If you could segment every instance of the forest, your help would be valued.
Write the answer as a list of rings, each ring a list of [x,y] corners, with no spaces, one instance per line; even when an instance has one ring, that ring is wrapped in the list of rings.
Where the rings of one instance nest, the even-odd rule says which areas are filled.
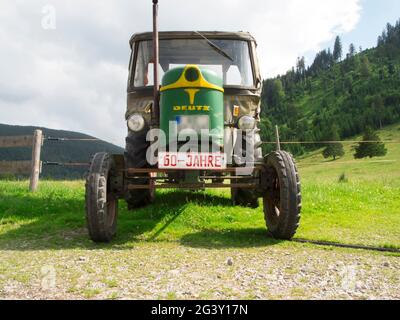
[[[285,74],[274,78],[265,80],[263,84],[261,121],[260,125],[263,141],[275,141],[274,126],[279,125],[281,141],[327,141],[347,138],[364,133],[367,128],[379,129],[385,126],[400,121],[400,19],[393,26],[389,22],[382,34],[378,37],[376,47],[365,50],[357,48],[355,44],[351,44],[348,49],[343,48],[341,37],[336,37],[333,49],[326,49],[317,53],[313,62],[307,67],[304,57],[299,57],[295,66]],[[296,145],[286,146],[292,153],[299,155],[322,146],[317,144],[305,145]],[[270,145],[265,145],[266,152],[275,147]]]

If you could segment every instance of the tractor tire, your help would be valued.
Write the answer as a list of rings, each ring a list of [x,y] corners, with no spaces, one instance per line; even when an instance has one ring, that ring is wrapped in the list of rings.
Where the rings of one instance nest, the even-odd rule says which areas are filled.
[[[247,189],[239,188],[231,188],[231,196],[232,204],[236,206],[248,207],[255,209],[259,207],[259,196],[256,190]],[[254,135],[254,143],[255,151],[254,156],[256,162],[262,160],[261,139],[259,134],[260,130],[256,128]],[[237,183],[242,182],[246,183],[248,181],[241,179],[243,180],[232,180],[232,183]],[[245,141],[243,141],[243,145],[245,145]]]
[[[95,242],[109,242],[112,240],[116,233],[118,210],[118,198],[110,192],[109,181],[110,174],[113,167],[113,163],[111,157],[106,153],[97,153],[93,159],[86,180],[86,191],[85,195],[86,209],[86,220],[90,238]]]
[[[150,143],[146,141],[147,130],[143,130],[137,133],[130,132],[126,140],[126,147],[124,155],[125,159],[125,164],[127,168],[146,168],[150,167],[146,159],[146,153]],[[131,210],[142,207],[146,206],[154,202],[155,197],[155,193],[154,189],[146,189],[144,190],[131,190],[125,194],[125,199],[128,205],[128,209]],[[149,184],[149,179],[147,178],[134,180],[136,184]],[[150,174],[143,174],[144,177],[149,177],[150,179]]]
[[[284,240],[291,240],[294,236],[299,225],[301,214],[301,185],[296,165],[294,159],[289,153],[282,151],[276,151],[266,156],[264,162],[265,172],[261,175],[262,183],[265,187],[263,199],[264,207],[264,215],[268,232],[273,238]]]

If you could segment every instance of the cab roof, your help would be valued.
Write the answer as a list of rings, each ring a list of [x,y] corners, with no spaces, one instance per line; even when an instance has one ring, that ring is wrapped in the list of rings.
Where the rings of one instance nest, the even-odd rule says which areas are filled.
[[[256,43],[256,41],[252,35],[247,32],[232,32],[210,31],[200,31],[198,32],[210,39],[223,39],[242,40],[251,41]],[[159,40],[168,39],[203,39],[200,35],[194,31],[166,31],[162,32],[159,32]],[[130,46],[132,47],[134,42],[138,41],[147,40],[152,40],[153,35],[152,32],[147,32],[143,33],[137,33],[132,36],[130,40]]]

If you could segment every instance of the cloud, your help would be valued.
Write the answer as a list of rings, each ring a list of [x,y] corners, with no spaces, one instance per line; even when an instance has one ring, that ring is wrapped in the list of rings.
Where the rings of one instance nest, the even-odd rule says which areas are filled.
[[[126,129],[123,117],[126,105],[126,84],[129,53],[128,41],[132,33],[151,30],[151,1],[133,1],[129,0],[111,1],[99,0],[71,1],[51,1],[35,0],[29,1],[3,0],[0,5],[0,123],[35,125],[85,132],[123,146]],[[258,40],[261,65],[264,77],[269,77],[286,71],[293,65],[297,57],[320,49],[321,44],[333,39],[336,34],[351,31],[357,24],[361,12],[360,0],[308,0],[304,1],[292,0],[241,1],[237,0],[204,1],[160,0],[160,30],[220,30],[235,31],[242,30],[251,32]],[[56,30],[46,30],[42,29],[43,8],[50,3],[56,10]]]

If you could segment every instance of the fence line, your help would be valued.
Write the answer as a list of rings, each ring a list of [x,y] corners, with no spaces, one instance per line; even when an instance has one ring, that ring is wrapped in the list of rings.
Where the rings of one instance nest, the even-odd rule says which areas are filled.
[[[32,162],[30,160],[26,161],[0,161],[0,173],[21,174],[29,174],[31,171],[31,166]]]
[[[45,140],[50,141],[102,141],[102,140],[94,138],[65,138],[49,137],[45,137]]]
[[[6,136],[0,137],[0,148],[12,148],[21,147],[25,148],[32,147],[32,155],[31,160],[27,161],[0,161],[0,173],[23,174],[30,173],[30,192],[36,192],[37,188],[42,165],[41,160],[40,162],[41,149],[43,142],[43,135],[41,130],[35,130],[33,136]]]
[[[390,140],[386,140],[388,141],[383,140],[377,141],[379,140],[373,141],[351,141],[348,140],[344,141],[281,141],[278,143],[283,144],[328,144],[347,143],[351,144],[360,143],[385,143],[389,144],[391,143],[395,144],[400,143],[400,141]],[[262,142],[262,144],[277,144],[277,141],[268,141],[266,142]]]
[[[42,130],[35,130],[33,135],[15,136],[0,136],[0,148],[15,148],[19,147],[24,148],[32,148],[32,155],[31,160],[25,161],[0,161],[0,174],[30,174],[30,180],[29,187],[31,192],[35,192],[38,186],[40,173],[41,173],[42,165],[55,166],[88,167],[90,163],[72,163],[49,162],[50,161],[42,162],[41,159],[41,150],[44,141],[56,141],[60,142],[67,141],[71,141],[75,142],[80,141],[92,142],[101,141],[100,139],[94,138],[73,138],[44,136]]]
[[[43,144],[43,134],[41,130],[35,130],[33,138],[32,153],[32,167],[30,181],[30,188],[31,192],[35,192],[37,189],[39,181],[39,176],[41,172],[41,148]]]
[[[317,162],[319,163],[313,162],[305,162],[297,163],[297,166],[300,167],[316,166],[325,165],[347,164],[359,164],[360,159],[356,159],[358,160],[342,161],[331,161]],[[393,163],[399,161],[397,160],[370,160],[366,161],[361,162],[363,163]]]
[[[31,135],[24,136],[6,137],[7,136],[0,137],[0,147],[5,148],[24,147],[30,147],[32,146],[33,136]]]
[[[30,173],[30,189],[32,192],[36,191],[38,184],[41,171],[42,165],[53,166],[88,167],[91,163],[75,163],[71,162],[67,163],[45,161],[47,162],[41,162],[40,158],[42,145],[44,141],[55,141],[59,142],[70,141],[75,142],[79,141],[94,142],[98,142],[102,140],[95,138],[75,138],[43,136],[42,130],[35,130],[33,136],[25,135],[27,136],[0,137],[0,148],[31,147],[32,149],[32,159],[28,161],[0,161],[0,173],[23,174]],[[353,141],[349,140],[343,141],[280,141],[279,134],[279,129],[277,125],[275,131],[276,141],[265,141],[260,143],[275,145],[279,151],[281,145],[317,144],[321,145],[342,143],[343,144],[374,143],[378,143],[395,144],[400,143],[398,140],[364,141]]]
[[[67,141],[78,142],[76,141],[95,142],[102,141],[102,140],[95,138],[72,138],[58,137],[54,137],[48,136],[50,137],[45,137],[45,140],[50,141],[62,142]],[[67,162],[69,163],[57,162],[46,161],[42,163],[44,164],[42,165],[51,166],[55,166],[74,167],[89,167],[91,163],[77,163]]]
[[[58,162],[51,162],[47,161],[42,163],[44,164],[42,165],[53,166],[66,166],[77,167],[81,166],[82,167],[86,166],[90,166],[90,163],[74,163],[70,162],[66,163]]]
[[[392,140],[378,140],[360,141],[343,140],[339,141],[264,141],[260,142],[263,144],[328,144],[347,143],[351,144],[360,143],[384,143],[391,144],[391,143],[395,144],[400,143],[400,141]],[[45,137],[44,139],[48,141],[87,141],[91,141],[95,142],[98,141],[102,141],[102,140],[94,138],[81,139],[77,138],[63,138]]]

